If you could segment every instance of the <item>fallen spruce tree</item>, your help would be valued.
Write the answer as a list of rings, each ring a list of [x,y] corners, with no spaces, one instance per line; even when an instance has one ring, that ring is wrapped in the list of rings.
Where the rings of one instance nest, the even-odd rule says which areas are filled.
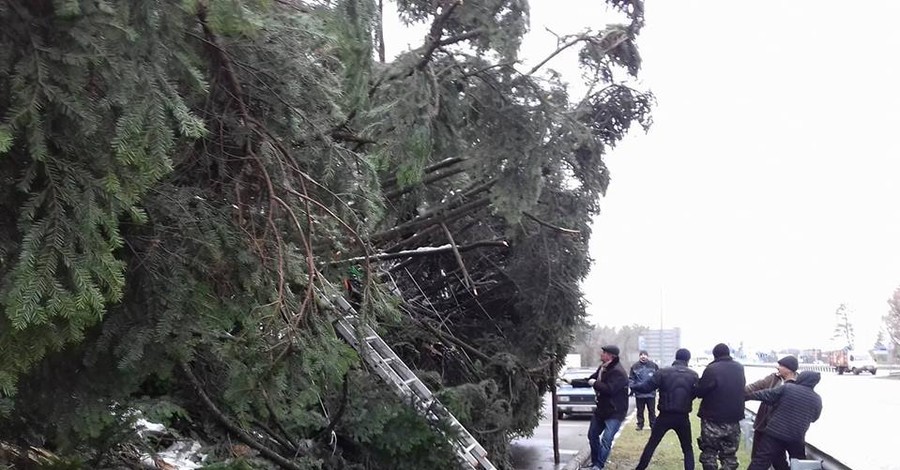
[[[0,3],[0,439],[15,457],[35,455],[34,466],[113,468],[168,465],[152,457],[178,439],[200,441],[208,468],[455,468],[452,449],[429,425],[364,367],[354,350],[336,336],[319,294],[326,285],[336,285],[488,450],[497,466],[506,466],[508,442],[535,429],[551,370],[559,367],[585,311],[579,284],[589,270],[589,224],[610,179],[602,156],[635,125],[648,126],[652,97],[627,85],[641,64],[634,41],[644,21],[639,0],[609,0],[622,24],[560,37],[558,51],[525,67],[516,55],[529,22],[525,0],[399,0],[399,18],[384,18],[382,1],[208,0],[7,0]],[[428,27],[421,46],[388,59],[382,25],[399,21]],[[563,50],[575,50],[588,83],[586,96],[573,97],[551,66]],[[140,420],[163,424],[167,431],[151,435],[138,432]]]

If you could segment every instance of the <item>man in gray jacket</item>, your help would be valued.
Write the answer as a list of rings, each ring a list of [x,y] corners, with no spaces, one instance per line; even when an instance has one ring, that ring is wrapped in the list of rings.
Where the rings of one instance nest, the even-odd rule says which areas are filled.
[[[819,418],[822,408],[821,398],[814,390],[821,377],[817,371],[802,371],[794,383],[789,382],[775,388],[751,393],[747,399],[763,401],[773,407],[765,427],[759,431],[761,436],[756,454],[752,458],[748,470],[765,470],[769,468],[776,457],[784,455],[786,450],[792,458],[805,459],[805,435],[811,424]]]

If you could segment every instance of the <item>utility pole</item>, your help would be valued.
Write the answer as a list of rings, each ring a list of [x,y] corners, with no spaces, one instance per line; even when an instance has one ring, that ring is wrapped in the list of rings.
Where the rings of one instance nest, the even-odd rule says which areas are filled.
[[[657,363],[661,360],[664,353],[663,339],[664,337],[663,331],[664,325],[663,317],[664,311],[664,304],[663,289],[660,285],[659,295],[660,303],[659,308],[660,306],[659,319],[660,317],[659,336],[659,352],[656,358]]]

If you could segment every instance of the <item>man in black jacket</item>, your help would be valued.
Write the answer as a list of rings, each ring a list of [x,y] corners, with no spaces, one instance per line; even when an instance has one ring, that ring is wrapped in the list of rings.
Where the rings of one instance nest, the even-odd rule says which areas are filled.
[[[644,427],[644,407],[647,411],[647,415],[650,427],[652,428],[656,420],[655,405],[656,393],[654,389],[647,392],[637,392],[632,387],[632,393],[635,397],[636,417],[637,430],[641,431]],[[635,384],[649,381],[652,377],[659,369],[658,365],[654,362],[650,360],[647,351],[641,350],[639,354],[639,361],[635,362],[631,367],[629,375],[629,386],[631,387]]]
[[[760,431],[761,437],[757,453],[753,456],[748,470],[764,470],[769,468],[775,458],[784,455],[786,450],[792,458],[805,459],[805,435],[811,424],[819,418],[822,408],[821,398],[814,390],[821,377],[819,372],[805,371],[799,374],[795,382],[789,382],[775,388],[754,392],[749,395],[748,399],[759,400],[773,407],[767,422]]]
[[[796,380],[799,363],[795,356],[788,355],[778,360],[777,372],[745,386],[745,398],[749,399],[750,395],[757,391],[775,388],[787,382],[792,382]],[[751,460],[759,453],[760,444],[763,440],[761,430],[765,428],[772,408],[769,404],[761,403],[756,413],[753,425],[754,430],[751,453]],[[783,453],[779,456],[775,456],[772,463],[773,470],[790,470],[790,466]]]
[[[656,448],[669,429],[674,430],[679,439],[684,459],[684,470],[694,470],[694,457],[691,436],[691,426],[689,417],[694,397],[694,390],[698,382],[698,374],[687,366],[690,359],[690,351],[686,349],[679,349],[676,353],[674,362],[671,367],[664,368],[655,373],[649,380],[633,385],[632,390],[636,393],[643,393],[648,390],[659,390],[659,414],[652,428],[650,437],[643,450],[636,470],[643,470],[647,468]]]
[[[592,417],[588,432],[588,436],[591,452],[591,460],[589,468],[597,470],[603,469],[611,451],[613,440],[628,410],[628,377],[626,372],[619,362],[619,347],[612,345],[602,347],[601,358],[602,364],[598,367],[597,371],[585,379],[576,379],[569,382],[575,387],[592,387],[595,392],[597,407]]]
[[[697,442],[701,452],[699,459],[703,470],[736,470],[739,465],[736,455],[740,437],[740,422],[744,417],[744,395],[745,379],[743,366],[730,357],[730,350],[727,345],[720,343],[713,348],[714,360],[705,369],[695,390],[695,395],[702,399],[698,414],[701,419],[701,432]]]

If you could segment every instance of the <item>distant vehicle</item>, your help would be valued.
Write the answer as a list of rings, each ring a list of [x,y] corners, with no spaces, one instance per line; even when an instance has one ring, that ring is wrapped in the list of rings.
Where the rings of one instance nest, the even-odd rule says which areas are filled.
[[[850,351],[849,364],[851,372],[857,375],[861,372],[866,371],[874,375],[876,374],[877,370],[875,361],[869,353],[862,351]]]
[[[834,368],[839,375],[843,375],[846,372],[851,372],[858,376],[861,372],[869,372],[875,376],[877,369],[876,365],[870,354],[864,351],[854,351],[846,349],[840,349],[828,352],[829,365]]]
[[[710,361],[710,360],[709,356],[703,355],[698,355],[693,358],[692,363],[691,365],[695,367],[704,367],[708,365]]]
[[[593,413],[596,407],[596,403],[595,394],[593,388],[587,387],[574,387],[560,380],[557,383],[557,403],[556,412],[558,419],[563,419],[568,416],[583,415],[587,416]],[[562,374],[561,378],[568,380],[585,378],[591,375],[597,369],[589,368],[569,368]]]

